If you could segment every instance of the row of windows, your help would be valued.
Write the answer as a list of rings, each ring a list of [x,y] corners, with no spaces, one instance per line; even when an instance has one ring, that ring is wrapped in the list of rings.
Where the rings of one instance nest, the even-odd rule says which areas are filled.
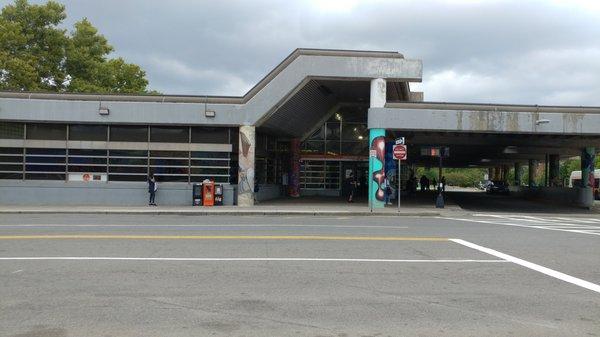
[[[142,142],[199,143],[228,144],[237,143],[237,129],[231,128],[215,127],[161,126],[117,125],[112,126],[87,124],[53,124],[0,122],[0,139],[22,139],[45,140],[66,140],[85,141],[108,141]]]
[[[27,179],[68,180],[69,174],[74,173],[89,173],[106,174],[109,181],[145,181],[150,173],[155,174],[159,181],[193,182],[211,179],[223,183],[229,182],[232,166],[229,152],[189,151],[161,151],[127,150],[98,150],[30,148],[0,148],[0,179]]]

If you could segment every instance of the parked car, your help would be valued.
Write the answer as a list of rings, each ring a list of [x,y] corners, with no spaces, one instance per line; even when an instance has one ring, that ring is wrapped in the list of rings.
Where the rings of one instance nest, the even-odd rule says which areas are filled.
[[[506,182],[502,181],[498,181],[494,180],[495,181],[490,181],[488,185],[486,187],[486,192],[489,194],[509,194],[509,190],[508,185]]]

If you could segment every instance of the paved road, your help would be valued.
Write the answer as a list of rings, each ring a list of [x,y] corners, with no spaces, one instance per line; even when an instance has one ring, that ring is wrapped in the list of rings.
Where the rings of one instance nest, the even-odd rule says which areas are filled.
[[[511,215],[510,223],[487,214],[456,219],[395,217],[247,217],[48,215],[2,215],[0,223],[0,336],[339,336],[600,336],[600,237],[591,233],[553,230],[555,223],[594,225],[596,217],[565,215],[565,219],[540,217],[536,220],[516,214]]]

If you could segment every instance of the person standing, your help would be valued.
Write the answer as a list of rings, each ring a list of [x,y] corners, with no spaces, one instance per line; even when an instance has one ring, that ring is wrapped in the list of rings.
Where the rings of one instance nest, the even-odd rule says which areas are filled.
[[[149,202],[149,206],[157,206],[155,202],[155,198],[156,192],[158,189],[158,184],[154,175],[152,174],[151,174],[148,181]]]
[[[387,175],[384,179],[383,185],[385,198],[385,203],[386,205],[390,205],[392,204],[390,201],[391,192],[391,187]]]
[[[347,201],[350,203],[354,202],[353,201],[353,198],[356,191],[357,183],[356,178],[355,178],[353,173],[350,173],[348,180],[349,193]]]

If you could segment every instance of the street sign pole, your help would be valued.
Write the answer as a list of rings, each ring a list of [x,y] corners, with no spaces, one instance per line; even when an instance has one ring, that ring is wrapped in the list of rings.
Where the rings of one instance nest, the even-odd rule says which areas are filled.
[[[400,213],[401,203],[401,159],[398,159],[398,189],[397,187],[398,195],[398,213]]]

